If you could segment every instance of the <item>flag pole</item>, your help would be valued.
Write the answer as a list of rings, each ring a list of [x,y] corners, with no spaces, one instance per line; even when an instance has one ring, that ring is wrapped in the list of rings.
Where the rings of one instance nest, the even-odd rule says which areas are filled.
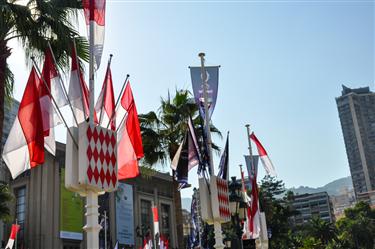
[[[17,234],[16,232],[15,239],[15,249],[17,249]],[[18,225],[18,221],[16,217],[15,221],[16,227]]]
[[[254,161],[253,157],[251,144],[250,133],[250,124],[246,124],[245,126],[247,130],[248,146],[249,153],[250,157],[251,165],[251,169],[254,173],[255,171]]]
[[[130,76],[128,73],[126,76],[126,78],[121,89],[120,94],[119,94],[115,104],[115,112],[113,112],[110,118],[106,128],[108,129],[111,121],[114,117],[117,109],[118,104],[121,98],[123,92],[125,88],[127,82]]]
[[[207,99],[208,101],[207,85],[206,80],[207,82],[207,77],[204,63],[205,61],[205,53],[200,52],[198,56],[200,57],[201,61],[201,70],[203,89],[204,95],[204,99],[205,121],[205,126],[207,138],[207,144],[210,163],[209,165],[210,177],[215,176],[213,163],[212,148],[212,143],[210,130],[209,126],[210,122],[210,119],[208,111],[208,106]],[[221,249],[225,247],[223,243],[222,229],[221,224],[219,221],[214,219],[214,227],[215,243],[214,248]],[[211,208],[214,209],[214,205],[213,196],[212,194],[210,195],[211,199]]]
[[[251,169],[253,172],[251,173],[254,173],[254,179],[256,179],[257,173],[255,167],[254,160],[252,152],[251,142],[250,135],[250,124],[246,124],[245,126],[247,130],[248,146],[249,153],[250,157],[251,165]],[[256,239],[259,243],[260,249],[263,249],[262,239],[260,238]],[[258,206],[259,212],[260,214],[260,209],[259,200],[258,198]],[[260,226],[260,234],[262,234],[262,226]],[[250,176],[249,177],[250,179]]]
[[[208,106],[207,99],[208,101],[207,85],[206,83],[207,77],[204,63],[205,61],[205,53],[199,53],[199,56],[201,60],[201,71],[203,88],[204,96],[204,100],[205,120],[205,126],[207,138],[207,143],[208,151],[210,162],[209,168],[210,174],[210,176],[215,175],[214,172],[213,162],[212,151],[212,143],[210,130],[209,126],[210,122],[210,119],[208,111]]]
[[[107,249],[107,221],[106,210],[104,210],[104,226],[105,238],[104,242],[105,246],[105,249]]]
[[[33,57],[32,55],[31,60],[32,60],[34,65],[48,92],[53,102],[53,106],[54,108],[58,113],[62,120],[64,124],[67,129],[68,133],[71,137],[74,143],[77,147],[78,149],[78,144],[74,137],[73,136],[70,129],[69,129],[65,119],[64,118],[53,96],[52,96],[50,88],[45,80],[43,75],[42,75],[38,66],[35,61],[34,55]]]
[[[102,99],[100,115],[99,120],[99,124],[101,124],[103,116],[103,108],[106,94],[107,90],[108,83],[107,78],[107,74],[110,72],[108,71],[110,68],[111,62],[113,55],[114,54],[110,54],[110,57],[108,61],[107,70],[105,77],[105,83],[103,95]]]
[[[56,59],[51,46],[49,41],[48,44],[48,45],[53,59],[55,68],[58,74],[59,80],[62,87],[65,95],[68,101],[69,106],[72,112],[73,117],[75,122],[78,128],[78,122],[74,111],[68,94],[64,83],[62,80],[62,78],[60,72],[57,67],[57,64]]]
[[[98,193],[92,190],[88,189],[86,199],[86,214],[85,212],[86,220],[86,224],[83,228],[86,233],[86,249],[99,249],[99,232],[101,227],[98,223],[98,219],[99,215],[98,210],[99,207],[98,202]],[[94,88],[95,88],[94,81],[94,20],[95,0],[89,0],[89,64],[89,87],[90,95],[89,100],[89,125],[94,125]]]

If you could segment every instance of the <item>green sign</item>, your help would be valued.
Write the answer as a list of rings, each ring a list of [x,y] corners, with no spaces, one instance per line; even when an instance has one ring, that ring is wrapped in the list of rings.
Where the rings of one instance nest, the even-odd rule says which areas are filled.
[[[83,223],[83,208],[84,206],[83,201],[79,194],[72,192],[65,188],[65,169],[61,169],[60,190],[60,238],[79,240],[83,240],[83,235],[82,231]]]

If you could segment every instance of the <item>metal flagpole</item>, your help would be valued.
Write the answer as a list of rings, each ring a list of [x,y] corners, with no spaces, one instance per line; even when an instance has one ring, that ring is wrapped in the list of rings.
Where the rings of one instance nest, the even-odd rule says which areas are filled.
[[[258,174],[254,171],[256,171],[253,157],[251,145],[250,132],[250,124],[246,124],[245,126],[247,130],[248,144],[249,145],[248,148],[250,157],[251,165],[251,170],[255,173],[253,174]],[[258,239],[260,245],[260,249],[263,249],[262,241],[260,237]],[[259,212],[260,214],[260,209],[259,200],[258,198],[258,206]],[[260,231],[260,236],[262,233],[262,231]],[[261,225],[260,228],[261,229],[262,229]]]
[[[104,225],[105,239],[104,241],[105,249],[107,249],[107,221],[106,210],[104,210]]]
[[[115,112],[113,112],[111,116],[107,125],[106,129],[108,129],[111,121],[114,117],[116,113],[117,107],[120,100],[123,92],[125,88],[127,82],[130,76],[128,73],[126,76],[126,78],[121,89],[120,94],[119,94],[115,104]]]
[[[13,248],[17,249],[17,237],[18,237],[16,232],[15,239],[15,247]],[[17,218],[16,217],[15,222],[17,226],[18,224]]]
[[[31,58],[36,69],[49,94],[53,102],[53,106],[55,110],[57,110],[58,113],[62,120],[64,124],[67,129],[68,132],[72,139],[72,140],[77,147],[78,149],[78,144],[74,137],[73,136],[70,129],[69,129],[67,124],[56,102],[54,98],[51,93],[50,89],[48,85],[40,71],[40,70],[35,61],[35,58],[32,56]]]
[[[208,106],[207,99],[208,101],[207,85],[206,80],[207,82],[207,77],[205,68],[204,64],[205,58],[204,60],[205,53],[199,53],[199,56],[201,60],[201,70],[202,80],[204,95],[204,99],[205,121],[205,126],[207,137],[207,143],[208,151],[210,162],[209,168],[210,170],[210,176],[215,176],[213,164],[212,147],[212,143],[209,125],[210,123],[210,119],[208,110]],[[215,243],[214,247],[219,249],[223,249],[224,248],[222,232],[221,223],[218,221],[214,221],[214,225]],[[209,195],[211,196],[211,207],[213,208],[214,203],[213,202],[213,195]]]
[[[70,99],[65,86],[64,81],[63,83],[62,78],[60,73],[57,67],[56,59],[51,46],[49,42],[48,41],[48,45],[54,62],[55,68],[58,74],[59,80],[62,87],[65,95],[68,101],[69,106],[72,112],[73,117],[75,122],[78,128],[78,122],[72,106]]]
[[[105,95],[107,91],[108,83],[107,78],[107,74],[110,67],[111,62],[113,55],[114,54],[110,54],[110,57],[108,61],[107,70],[105,77],[105,84],[104,89],[105,87],[103,94],[101,106],[101,108],[99,120],[99,124],[101,124],[103,116],[103,108],[105,99]]]
[[[98,219],[99,215],[98,210],[98,193],[92,190],[88,189],[86,199],[86,214],[85,212],[86,220],[86,224],[83,229],[86,231],[86,235],[87,241],[86,245],[87,249],[99,249],[99,232],[101,227],[98,223]],[[92,125],[94,124],[94,89],[94,20],[94,0],[90,0],[89,3],[90,18],[89,27],[89,82],[90,96],[89,111],[90,109],[89,118],[89,124]]]

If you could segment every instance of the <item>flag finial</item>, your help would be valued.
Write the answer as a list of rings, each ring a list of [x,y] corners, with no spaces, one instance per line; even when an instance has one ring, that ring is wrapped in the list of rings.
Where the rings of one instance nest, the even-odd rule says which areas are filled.
[[[200,57],[204,57],[205,55],[206,54],[202,52],[197,55]]]

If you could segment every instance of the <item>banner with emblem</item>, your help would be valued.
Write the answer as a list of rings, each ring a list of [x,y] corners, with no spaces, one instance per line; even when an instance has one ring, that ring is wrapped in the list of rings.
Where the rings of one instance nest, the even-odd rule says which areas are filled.
[[[210,66],[205,68],[206,74],[206,78],[205,83],[207,87],[207,93],[208,101],[207,99],[209,117],[211,118],[213,112],[215,107],[217,97],[218,89],[219,70],[219,66]],[[200,114],[203,119],[205,119],[204,104],[204,94],[203,77],[201,67],[190,67],[191,78],[192,80],[192,85],[195,101],[199,108]]]

